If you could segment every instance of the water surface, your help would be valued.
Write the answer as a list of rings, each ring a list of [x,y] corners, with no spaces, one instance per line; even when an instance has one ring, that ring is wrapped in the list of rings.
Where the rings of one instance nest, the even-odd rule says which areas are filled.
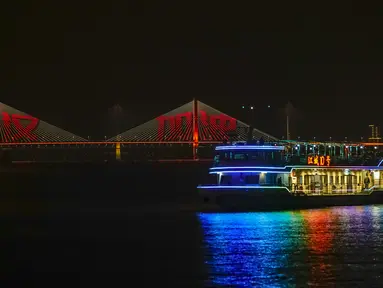
[[[324,287],[381,287],[383,268],[383,206],[344,207],[288,212],[216,214],[182,213],[172,210],[167,211],[162,204],[126,208],[128,201],[112,205],[112,200],[97,203],[90,208],[92,201],[68,200],[59,204],[44,197],[45,201],[10,202],[2,207],[2,238],[1,242],[3,266],[0,276],[8,279],[10,287],[87,287],[101,285],[105,287],[152,287],[156,286],[177,287],[306,287],[310,285]],[[156,205],[162,209],[154,209]]]
[[[365,207],[341,207],[313,210],[306,210],[291,212],[212,214],[199,214],[204,236],[203,246],[205,263],[208,271],[208,280],[206,285],[228,287],[307,287],[307,285],[329,287],[381,287],[383,272],[383,210],[381,206],[367,206]]]

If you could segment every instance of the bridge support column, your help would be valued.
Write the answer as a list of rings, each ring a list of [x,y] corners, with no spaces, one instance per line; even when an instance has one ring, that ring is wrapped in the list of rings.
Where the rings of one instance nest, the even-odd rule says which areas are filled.
[[[193,118],[192,116],[193,124],[193,159],[197,160],[198,158],[198,154],[199,136],[198,117],[198,109],[199,111],[198,105],[198,101],[195,99],[193,99]]]
[[[115,152],[116,160],[119,160],[117,161],[121,160],[121,147],[120,143],[116,143],[116,150]]]
[[[198,159],[198,143],[193,143],[193,159],[196,160]]]

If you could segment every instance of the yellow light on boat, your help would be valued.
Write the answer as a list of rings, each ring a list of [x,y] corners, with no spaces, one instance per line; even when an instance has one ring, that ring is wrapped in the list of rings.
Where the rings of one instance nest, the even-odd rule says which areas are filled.
[[[345,169],[344,172],[345,175],[349,175],[350,174],[350,170],[349,169]]]

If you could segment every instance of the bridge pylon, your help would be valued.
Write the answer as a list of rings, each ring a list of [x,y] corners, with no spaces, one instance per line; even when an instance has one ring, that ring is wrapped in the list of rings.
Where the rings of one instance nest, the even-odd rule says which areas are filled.
[[[193,118],[192,116],[193,122],[193,159],[197,160],[198,158],[198,154],[199,138],[198,115],[199,108],[198,106],[198,102],[194,97],[193,102]]]

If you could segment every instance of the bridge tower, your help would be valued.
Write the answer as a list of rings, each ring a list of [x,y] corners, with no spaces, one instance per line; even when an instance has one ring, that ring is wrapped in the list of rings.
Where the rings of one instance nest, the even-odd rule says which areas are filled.
[[[199,118],[198,113],[199,109],[198,104],[198,102],[194,97],[193,102],[193,118],[192,116],[193,122],[193,159],[198,159],[198,155],[199,137],[199,129],[198,124]]]

